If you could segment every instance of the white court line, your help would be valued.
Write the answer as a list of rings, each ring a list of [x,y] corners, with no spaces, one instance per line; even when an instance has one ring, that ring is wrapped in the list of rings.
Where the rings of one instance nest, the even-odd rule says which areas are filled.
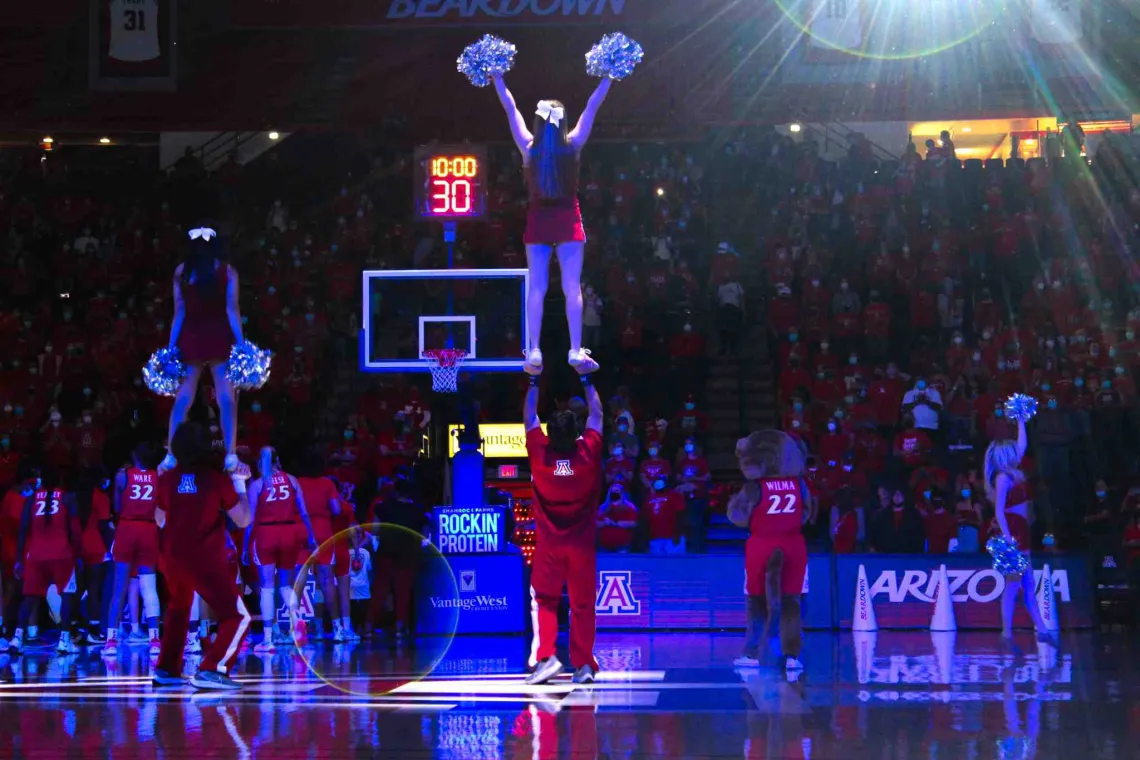
[[[102,699],[110,701],[122,701],[140,699],[152,699],[164,701],[183,701],[195,698],[202,699],[211,698],[223,703],[236,703],[249,702],[264,703],[268,695],[263,692],[217,692],[193,691],[182,689],[166,689],[162,690],[125,692],[121,691],[84,693],[82,699]],[[283,700],[282,704],[310,704],[323,707],[365,707],[373,709],[421,709],[435,711],[451,710],[457,706],[454,698],[445,704],[426,701],[388,701],[385,697],[374,700],[363,700],[357,695],[353,695],[354,701],[339,701],[340,697],[309,696],[301,700]],[[19,696],[19,701],[57,698],[61,696],[58,692],[45,691],[41,693],[26,693]],[[73,699],[81,699],[77,694]],[[292,694],[284,696],[297,696]]]

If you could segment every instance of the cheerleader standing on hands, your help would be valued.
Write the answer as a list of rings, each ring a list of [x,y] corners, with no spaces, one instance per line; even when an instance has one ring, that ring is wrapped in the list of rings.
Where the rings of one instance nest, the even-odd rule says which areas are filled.
[[[180,424],[185,421],[192,406],[203,369],[208,368],[212,375],[218,401],[220,421],[226,448],[225,468],[232,471],[238,464],[236,453],[236,395],[226,371],[232,347],[243,342],[241,318],[239,306],[239,284],[237,271],[224,261],[218,235],[211,227],[203,225],[190,231],[189,255],[176,270],[173,284],[174,310],[168,348],[178,348],[187,373],[176,394],[170,418],[168,446]],[[173,469],[178,462],[169,452],[160,466],[160,471]]]
[[[1018,469],[1027,449],[1027,440],[1025,418],[1018,417],[1018,440],[994,440],[988,447],[985,455],[984,474],[987,494],[995,505],[995,521],[1004,539],[1017,545],[1028,560],[1032,540],[1029,518],[1029,495],[1024,474]],[[1005,640],[1012,640],[1013,620],[1018,592],[1023,592],[1025,605],[1038,632],[1038,640],[1056,645],[1056,634],[1048,632],[1037,604],[1032,564],[1027,562],[1024,572],[1008,575],[1001,602],[1002,635]]]
[[[493,82],[500,101],[506,112],[514,141],[522,155],[528,190],[529,206],[524,237],[529,273],[527,312],[529,344],[526,348],[526,363],[533,370],[542,369],[543,357],[539,347],[551,253],[555,253],[559,260],[570,340],[569,364],[588,373],[597,370],[597,364],[581,344],[583,301],[581,283],[585,237],[577,194],[581,151],[589,138],[597,112],[610,90],[612,79],[603,78],[591,96],[574,129],[569,132],[565,108],[558,100],[544,100],[538,104],[532,132],[528,128],[500,74],[495,74]]]

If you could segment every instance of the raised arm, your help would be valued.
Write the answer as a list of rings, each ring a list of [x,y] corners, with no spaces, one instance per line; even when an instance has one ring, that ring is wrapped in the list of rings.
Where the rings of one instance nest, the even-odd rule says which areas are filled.
[[[592,130],[597,113],[609,92],[612,85],[613,80],[608,77],[603,77],[590,97],[575,127],[569,134],[568,138],[575,150],[580,152],[588,140]]]
[[[539,392],[537,378],[532,378],[531,384],[528,390],[524,401],[523,418],[526,432],[538,428],[541,424],[537,411]]]
[[[173,289],[174,311],[171,323],[170,337],[168,347],[173,348],[177,346],[179,339],[185,316],[185,306],[181,288],[181,282],[182,266],[179,266],[175,273],[173,285]]]
[[[584,376],[584,391],[586,398],[588,410],[588,415],[586,423],[586,429],[602,433],[604,415],[602,402],[599,394],[593,382],[586,379],[589,376]]]
[[[1027,434],[1026,425],[1024,420],[1018,420],[1018,427],[1017,449],[1018,463],[1022,460],[1027,450]]]
[[[500,102],[506,113],[511,131],[516,146],[524,156],[524,162],[533,141],[533,137],[527,127],[524,119],[517,107],[514,97],[507,87],[501,75],[494,75],[493,80],[494,86]]]
[[[237,272],[233,267],[229,267],[229,274],[227,288],[227,318],[236,342],[240,343],[243,339],[242,325],[239,304],[239,285]]]

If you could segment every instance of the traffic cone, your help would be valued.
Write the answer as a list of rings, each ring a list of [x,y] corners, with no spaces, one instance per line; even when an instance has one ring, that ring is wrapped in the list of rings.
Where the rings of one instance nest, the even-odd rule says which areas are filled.
[[[1041,583],[1036,593],[1038,606],[1045,625],[1045,632],[1055,632],[1060,630],[1059,614],[1056,605],[1056,597],[1052,579],[1052,573],[1049,564],[1045,564],[1042,573]]]
[[[944,564],[939,567],[936,584],[934,608],[930,628],[931,632],[948,632],[957,630],[952,598],[949,591],[949,585],[947,569]]]
[[[956,631],[931,631],[931,637],[934,655],[934,683],[944,685],[951,683],[951,678],[956,640]]]
[[[858,683],[865,684],[870,682],[872,668],[877,641],[877,632],[871,631],[853,631],[852,635],[857,671]]]
[[[861,563],[858,570],[852,625],[852,631],[877,631],[878,627],[865,568]]]

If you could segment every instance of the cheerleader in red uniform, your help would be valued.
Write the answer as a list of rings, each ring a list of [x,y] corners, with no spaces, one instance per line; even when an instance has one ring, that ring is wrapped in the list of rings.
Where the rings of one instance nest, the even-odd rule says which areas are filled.
[[[175,270],[173,289],[175,307],[168,347],[179,349],[188,373],[175,398],[170,418],[169,435],[171,440],[179,425],[185,421],[194,400],[203,369],[208,368],[212,375],[218,402],[222,430],[226,449],[225,468],[231,472],[239,463],[236,453],[236,394],[226,375],[226,365],[233,344],[242,342],[242,328],[239,304],[239,285],[237,271],[226,263],[217,233],[206,224],[190,231],[189,257]],[[172,454],[168,454],[160,466],[159,471],[172,470],[177,464]]]
[[[1025,420],[1018,420],[1018,440],[994,440],[987,448],[984,465],[986,493],[995,505],[995,516],[993,524],[1007,540],[1016,542],[1017,547],[1028,557],[1032,543],[1030,524],[1030,499],[1024,475],[1019,468],[1027,448]],[[1038,639],[1056,645],[1057,634],[1048,631],[1036,601],[1034,575],[1031,566],[1024,574],[1007,576],[1001,603],[1003,639],[1012,640],[1013,620],[1018,592],[1023,592],[1025,605],[1038,633]]]
[[[526,348],[526,367],[531,373],[541,371],[543,360],[539,345],[551,252],[556,253],[560,267],[570,339],[569,364],[581,372],[594,372],[598,366],[581,342],[583,300],[581,284],[585,237],[577,195],[581,152],[589,137],[598,110],[608,94],[613,80],[604,77],[590,98],[575,127],[569,133],[565,109],[560,101],[544,100],[538,104],[532,132],[528,130],[511,94],[500,75],[494,75],[493,80],[499,99],[507,114],[514,142],[522,154],[528,189],[529,207],[524,237],[529,271],[527,302],[528,344]]]

